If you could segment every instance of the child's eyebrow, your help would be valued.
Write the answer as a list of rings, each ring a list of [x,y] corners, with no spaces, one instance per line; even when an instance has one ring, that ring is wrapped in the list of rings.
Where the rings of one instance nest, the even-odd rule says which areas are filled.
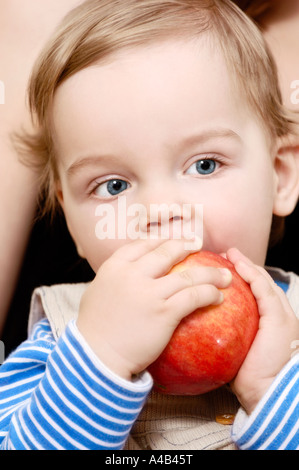
[[[217,127],[218,128],[207,129],[202,132],[193,134],[183,139],[183,145],[190,145],[198,143],[204,143],[210,140],[220,138],[232,139],[236,140],[240,143],[243,142],[241,138],[236,132],[229,128]]]
[[[234,131],[232,129],[219,127],[205,130],[199,133],[195,133],[184,138],[182,140],[176,147],[177,148],[190,146],[196,144],[208,142],[210,140],[220,138],[232,139],[237,140],[240,144],[242,140],[240,136]],[[116,163],[120,161],[113,155],[106,155],[108,154],[101,155],[93,155],[80,157],[69,166],[67,170],[67,176],[71,177],[81,170],[87,167],[97,166],[106,162],[111,164],[114,160]]]
[[[78,159],[70,165],[66,172],[68,176],[72,177],[71,176],[75,175],[78,171],[87,167],[96,166],[100,164],[98,163],[105,163],[106,161],[110,163],[115,159],[113,155],[89,155],[91,156],[86,156]]]

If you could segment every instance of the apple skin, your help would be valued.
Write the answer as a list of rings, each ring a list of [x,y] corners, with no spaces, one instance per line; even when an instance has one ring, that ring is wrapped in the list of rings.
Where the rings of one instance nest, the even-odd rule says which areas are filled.
[[[224,295],[224,300],[220,305],[201,308],[193,312],[182,320],[176,329],[170,341],[158,359],[148,367],[154,381],[154,388],[161,393],[172,395],[199,395],[220,387],[229,382],[235,377],[247,354],[257,332],[259,323],[259,315],[256,301],[248,284],[240,277],[231,263],[221,256],[207,251],[201,251],[190,255],[184,260],[173,267],[170,272],[179,271],[195,265],[229,268],[232,273],[232,282],[227,288],[221,290]]]

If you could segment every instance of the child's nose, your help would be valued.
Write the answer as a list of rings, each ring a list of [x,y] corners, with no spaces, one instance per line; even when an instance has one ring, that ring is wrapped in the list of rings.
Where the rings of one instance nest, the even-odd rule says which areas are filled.
[[[144,192],[140,193],[140,201],[142,201],[143,207],[142,215],[139,219],[139,228],[143,234],[152,234],[155,236],[166,238],[191,238],[195,235],[202,237],[202,206],[194,204],[186,198],[186,192],[181,189],[175,180],[161,179],[152,182],[152,186],[144,188]]]
[[[183,220],[183,215],[182,206],[178,203],[151,203],[147,208],[146,214],[146,218],[141,221],[141,226],[143,231],[149,232],[155,230],[159,227],[162,231],[168,227],[171,226],[171,227],[175,224],[180,224]]]

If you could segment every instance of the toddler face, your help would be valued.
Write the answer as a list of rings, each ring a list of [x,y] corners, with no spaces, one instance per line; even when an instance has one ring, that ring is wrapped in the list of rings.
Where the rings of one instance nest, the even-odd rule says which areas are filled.
[[[56,146],[60,181],[58,194],[62,204],[70,231],[77,245],[79,253],[86,258],[95,271],[118,247],[132,241],[126,230],[134,218],[128,209],[142,204],[146,215],[140,218],[139,228],[144,235],[153,228],[168,223],[171,237],[174,225],[184,223],[183,214],[157,216],[149,207],[175,204],[176,208],[203,205],[203,249],[221,253],[234,246],[258,264],[264,264],[275,201],[277,178],[269,144],[269,138],[242,96],[234,89],[225,62],[220,53],[210,47],[202,40],[192,41],[174,41],[122,51],[108,61],[86,68],[65,81],[56,92],[53,110],[54,141]],[[110,207],[117,220],[115,234],[100,240],[96,229],[102,208]],[[127,215],[117,213],[125,207],[128,211]],[[192,210],[189,215],[196,218],[196,211]]]

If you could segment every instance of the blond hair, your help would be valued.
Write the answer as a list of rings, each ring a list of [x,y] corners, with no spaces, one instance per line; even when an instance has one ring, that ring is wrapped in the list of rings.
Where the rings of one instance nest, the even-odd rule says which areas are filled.
[[[32,136],[23,136],[22,141],[28,154],[33,157],[40,171],[44,210],[52,210],[56,207],[55,184],[58,176],[50,122],[52,101],[57,87],[74,74],[96,62],[98,63],[123,48],[142,45],[168,38],[195,38],[204,33],[210,35],[223,52],[233,77],[250,105],[258,115],[273,137],[287,135],[291,130],[292,120],[282,106],[275,65],[260,32],[245,14],[229,0],[88,0],[73,10],[66,16],[41,54],[34,67],[29,86],[29,101],[32,114],[36,120],[37,132]]]

